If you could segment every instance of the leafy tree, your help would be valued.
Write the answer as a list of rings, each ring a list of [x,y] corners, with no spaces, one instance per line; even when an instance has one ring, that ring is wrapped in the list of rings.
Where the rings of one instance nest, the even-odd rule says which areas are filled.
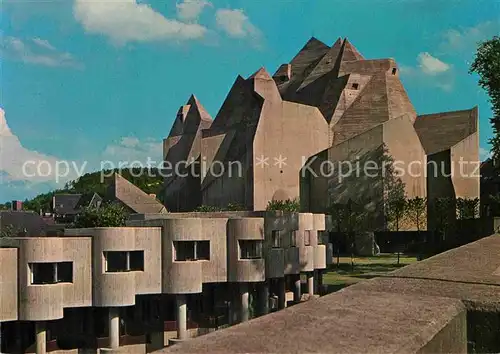
[[[426,198],[416,197],[411,199],[407,200],[407,214],[411,220],[412,224],[416,225],[417,231],[419,233],[421,229],[425,220],[426,214],[427,205]]]
[[[7,237],[15,237],[19,236],[20,230],[9,224],[10,225],[5,225],[0,231],[0,238]]]
[[[125,209],[120,205],[116,203],[110,203],[99,206],[101,208],[86,207],[77,218],[72,227],[76,228],[111,227],[120,227],[125,226],[127,215]]]
[[[492,147],[493,159],[498,162],[500,158],[500,36],[494,36],[491,40],[487,40],[479,44],[474,60],[470,68],[470,73],[477,73],[479,76],[479,85],[487,91],[492,105],[493,117],[489,119],[493,129],[493,136],[490,140]]]
[[[459,220],[473,219],[477,217],[479,213],[479,208],[480,202],[478,198],[471,199],[465,198],[458,198],[456,202],[457,214]]]
[[[300,210],[300,203],[298,198],[294,199],[278,200],[273,200],[269,201],[267,206],[266,209],[268,211],[280,211],[295,212],[299,212]]]

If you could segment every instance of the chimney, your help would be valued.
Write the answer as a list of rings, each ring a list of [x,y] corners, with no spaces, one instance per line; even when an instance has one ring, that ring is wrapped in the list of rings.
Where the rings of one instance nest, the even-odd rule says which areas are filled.
[[[23,203],[24,202],[15,200],[13,201],[12,202],[12,210],[15,211],[22,211]]]

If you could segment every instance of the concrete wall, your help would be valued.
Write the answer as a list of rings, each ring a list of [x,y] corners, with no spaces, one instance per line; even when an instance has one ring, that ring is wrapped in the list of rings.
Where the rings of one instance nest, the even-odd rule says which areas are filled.
[[[77,307],[92,306],[91,271],[90,263],[91,257],[91,238],[63,238],[32,237],[28,238],[5,238],[0,241],[2,245],[18,248],[18,266],[17,270],[19,305],[19,320],[33,321],[53,320],[63,318],[63,307]],[[30,263],[57,263],[59,262],[72,262],[73,278],[71,283],[43,284],[44,285],[31,284],[31,276]]]
[[[135,304],[135,295],[161,293],[161,230],[157,228],[138,228],[124,227],[122,228],[66,229],[66,235],[88,235],[92,237],[92,284],[93,288],[92,297],[92,305],[100,307],[123,306],[130,306]],[[116,272],[106,272],[104,255],[105,251],[144,251],[144,271]]]
[[[0,322],[5,321],[13,321],[18,319],[18,299],[17,295],[18,291],[18,253],[16,248],[0,248]]]

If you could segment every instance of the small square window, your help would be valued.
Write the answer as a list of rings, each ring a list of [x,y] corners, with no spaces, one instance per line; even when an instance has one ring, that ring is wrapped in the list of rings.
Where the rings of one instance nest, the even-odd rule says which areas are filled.
[[[104,252],[105,264],[105,272],[124,272],[128,271],[128,252],[124,251],[108,251]]]
[[[173,244],[174,244],[175,258],[174,256],[175,261],[194,261],[195,259],[195,241],[174,241]]]
[[[64,283],[72,283],[73,281],[73,262],[61,262],[56,264],[57,270],[57,282],[59,283],[63,282]]]
[[[392,71],[392,75],[396,75],[397,71],[397,68],[393,68]]]
[[[196,241],[196,259],[199,260],[210,260],[210,242],[208,241]]]
[[[309,230],[305,230],[304,233],[304,245],[306,246],[310,246],[311,244],[311,231]]]
[[[352,86],[353,91],[354,90],[358,90],[359,88],[359,84],[357,83],[353,83]]]
[[[144,251],[130,251],[129,254],[130,259],[129,260],[129,271],[144,271]]]
[[[272,233],[272,248],[281,248],[281,234],[279,230],[273,230]]]

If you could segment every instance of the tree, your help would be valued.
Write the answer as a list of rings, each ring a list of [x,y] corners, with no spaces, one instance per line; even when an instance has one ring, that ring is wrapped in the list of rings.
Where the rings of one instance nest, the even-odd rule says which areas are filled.
[[[10,225],[5,225],[0,231],[0,238],[7,237],[15,237],[19,236],[20,231],[19,229],[14,227],[13,225],[9,224]]]
[[[416,227],[418,232],[420,232],[422,224],[425,220],[426,208],[426,198],[416,197],[407,201],[407,213],[411,221]]]
[[[111,227],[120,227],[125,226],[127,215],[124,209],[121,205],[114,203],[104,204],[100,208],[86,207],[83,211],[77,218],[72,227],[76,228]]]
[[[470,73],[477,73],[479,76],[479,85],[486,90],[490,97],[490,101],[492,105],[493,117],[489,119],[493,129],[493,136],[489,141],[492,146],[493,160],[498,162],[500,158],[500,37],[494,36],[491,40],[487,40],[479,44],[474,60],[470,68]]]

